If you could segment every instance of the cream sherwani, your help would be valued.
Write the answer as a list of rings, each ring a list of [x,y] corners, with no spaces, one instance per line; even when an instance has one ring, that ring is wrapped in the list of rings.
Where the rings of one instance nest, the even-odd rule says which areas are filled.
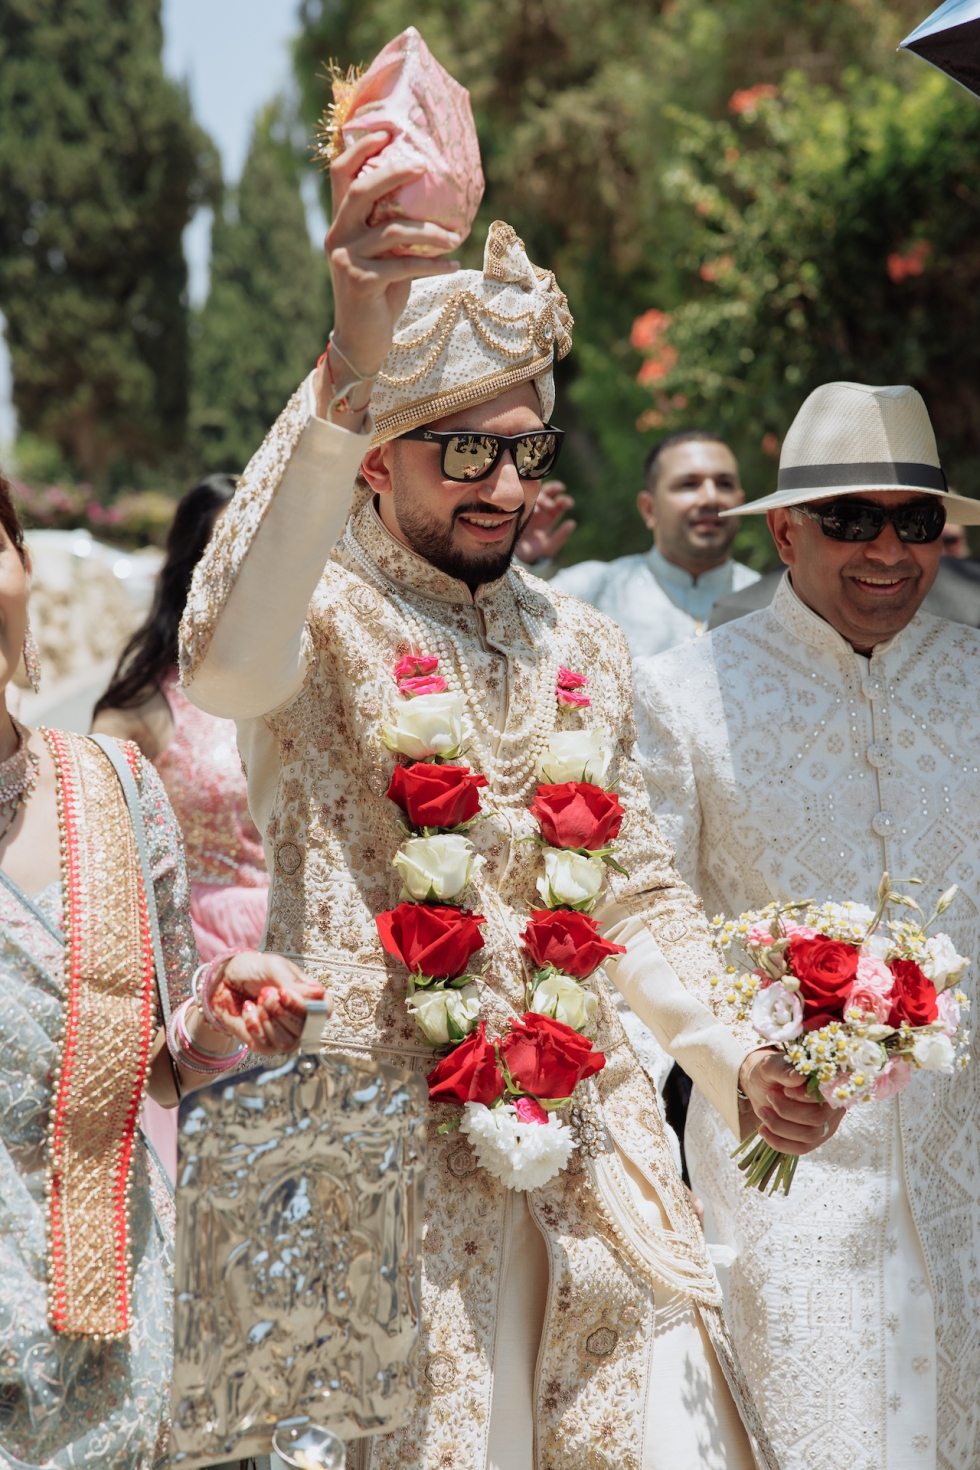
[[[626,809],[621,855],[632,876],[613,878],[601,918],[630,950],[618,966],[617,983],[734,1123],[738,1068],[752,1041],[735,1037],[710,1009],[708,977],[717,964],[701,910],[672,869],[634,763],[628,656],[621,635],[595,611],[515,571],[472,594],[392,539],[364,496],[340,545],[366,440],[315,419],[309,383],[298,392],[251,463],[196,572],[183,631],[182,668],[191,698],[211,712],[237,717],[253,812],[264,834],[272,879],[267,945],[297,959],[329,988],[334,1004],[327,1045],[426,1071],[432,1060],[403,1005],[405,973],[381,951],[374,915],[398,902],[399,879],[391,864],[401,837],[385,795],[395,762],[379,734],[395,691],[392,668],[411,643],[413,618],[453,639],[494,729],[522,729],[537,705],[544,651],[530,636],[534,628],[563,664],[589,670],[594,709],[562,715],[547,690],[548,720],[571,728],[601,720],[614,734],[614,776]],[[759,1424],[727,1341],[717,1283],[667,1146],[656,1096],[625,1039],[606,981],[600,981],[600,1045],[608,1064],[585,1097],[604,1138],[598,1158],[574,1160],[552,1183],[527,1195],[509,1192],[482,1171],[461,1135],[430,1133],[418,1404],[406,1429],[359,1444],[355,1459],[362,1470],[485,1470],[749,1470],[749,1432]],[[485,815],[469,834],[486,861],[476,886],[490,960],[479,984],[491,1034],[523,1009],[523,971],[518,939],[542,867],[525,803],[496,798],[492,775]],[[762,1435],[758,1463],[776,1465]],[[446,1105],[432,1109],[435,1123],[454,1114]]]
[[[898,635],[865,658],[800,601],[784,577],[772,605],[656,659],[641,661],[634,672],[640,755],[658,822],[675,848],[679,868],[712,911],[732,915],[775,899],[810,897],[871,901],[882,871],[923,880],[915,896],[927,906],[952,882],[962,891],[943,921],[961,953],[975,958],[963,987],[975,993],[980,912],[980,632],[921,613]],[[950,1077],[919,1073],[897,1100],[851,1110],[834,1139],[801,1162],[788,1200],[748,1192],[728,1155],[735,1139],[711,1102],[695,1093],[685,1135],[692,1177],[711,1205],[722,1241],[738,1250],[730,1281],[732,1327],[746,1372],[785,1470],[964,1470],[980,1465],[980,1071],[975,1065]]]

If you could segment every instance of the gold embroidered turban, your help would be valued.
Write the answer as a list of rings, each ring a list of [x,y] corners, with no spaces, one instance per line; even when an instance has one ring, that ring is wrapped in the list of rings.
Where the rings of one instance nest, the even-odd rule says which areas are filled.
[[[398,321],[391,349],[386,357],[371,397],[375,428],[372,444],[382,444],[409,430],[470,405],[485,402],[526,381],[534,381],[541,403],[541,417],[547,423],[554,406],[553,363],[570,351],[573,320],[553,274],[532,265],[514,228],[499,221],[491,225],[486,244],[483,271],[470,270],[413,281],[409,302]]]

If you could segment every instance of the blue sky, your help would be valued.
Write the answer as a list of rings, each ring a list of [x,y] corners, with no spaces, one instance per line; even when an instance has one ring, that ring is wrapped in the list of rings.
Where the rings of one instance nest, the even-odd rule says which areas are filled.
[[[195,114],[220,149],[225,180],[234,181],[239,176],[247,149],[252,121],[259,108],[290,85],[289,41],[296,29],[297,0],[163,0],[164,63],[169,75],[188,83]],[[185,235],[185,250],[190,268],[192,297],[199,301],[206,292],[210,220],[202,210]],[[10,403],[9,363],[5,347],[0,342],[0,445],[13,437],[15,422]],[[322,234],[321,223],[314,208],[311,212],[311,232]]]

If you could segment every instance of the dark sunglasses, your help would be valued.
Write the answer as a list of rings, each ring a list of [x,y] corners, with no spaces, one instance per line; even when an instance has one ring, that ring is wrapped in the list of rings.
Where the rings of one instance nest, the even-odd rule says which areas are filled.
[[[557,463],[565,431],[549,426],[542,430],[513,436],[466,431],[442,432],[420,427],[404,434],[399,438],[439,444],[441,451],[441,473],[445,479],[469,483],[483,479],[491,473],[505,451],[512,453],[518,476],[523,480],[539,480],[552,471]]]
[[[892,524],[898,537],[903,543],[924,544],[934,542],[941,536],[946,520],[946,507],[936,498],[923,499],[893,507],[887,507],[853,497],[842,497],[825,505],[811,506],[803,505],[795,507],[819,525],[824,535],[831,539],[846,542],[871,542],[880,535],[886,524]]]

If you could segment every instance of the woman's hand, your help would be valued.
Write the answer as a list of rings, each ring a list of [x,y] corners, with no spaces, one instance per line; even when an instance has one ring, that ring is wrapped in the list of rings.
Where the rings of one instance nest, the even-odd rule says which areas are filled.
[[[315,380],[318,414],[324,418],[335,390],[354,381],[344,368],[341,353],[365,379],[376,375],[391,345],[395,325],[406,305],[413,279],[456,271],[459,262],[409,255],[391,256],[391,250],[422,245],[434,256],[455,249],[461,237],[435,224],[402,219],[370,227],[367,222],[377,200],[425,174],[424,164],[412,170],[385,165],[363,171],[365,163],[383,149],[390,139],[387,131],[376,131],[347,148],[330,168],[334,215],[325,243],[332,278],[335,307],[334,342],[338,351],[331,354],[334,386],[324,364],[319,368]],[[347,415],[337,414],[337,421],[348,427]],[[363,418],[364,408],[355,417]]]
[[[227,1033],[259,1055],[273,1055],[292,1051],[298,1044],[306,1018],[306,1001],[325,999],[323,987],[308,977],[291,960],[273,953],[247,951],[235,955],[225,963],[221,978],[210,997],[211,1009]]]
[[[573,507],[574,502],[561,481],[547,481],[542,485],[533,510],[515,549],[516,557],[527,565],[556,556],[576,527],[575,520],[561,520],[562,516]]]

